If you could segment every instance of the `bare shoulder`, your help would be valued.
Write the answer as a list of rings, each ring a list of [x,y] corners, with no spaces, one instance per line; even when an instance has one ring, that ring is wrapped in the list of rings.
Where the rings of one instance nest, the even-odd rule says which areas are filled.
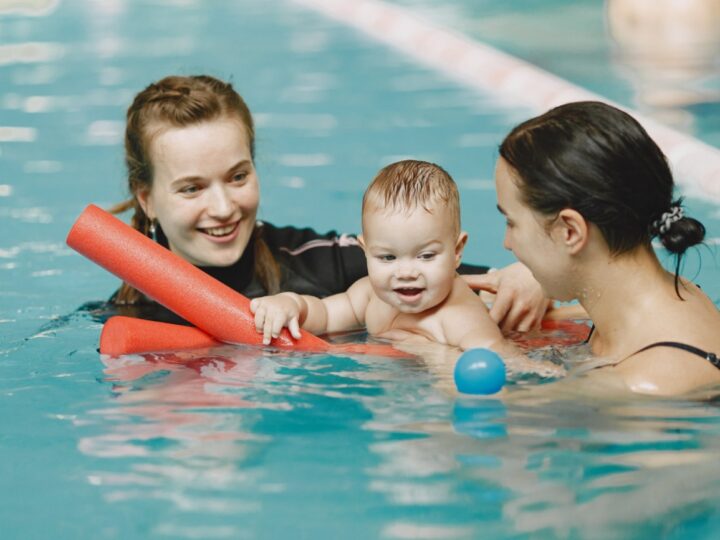
[[[441,309],[439,314],[444,326],[455,326],[459,324],[462,326],[475,325],[482,321],[492,322],[489,315],[489,310],[481,298],[467,285],[463,279],[458,277],[453,284],[453,288]]]
[[[479,309],[487,314],[488,310],[482,298],[472,290],[472,289],[462,277],[457,276],[453,283],[452,289],[445,304],[446,306],[456,308],[460,310],[466,309],[471,310],[475,310]]]
[[[468,287],[462,279],[458,278],[454,284],[453,289],[446,303],[438,314],[448,343],[465,348],[466,342],[471,343],[475,346],[486,346],[502,341],[502,335],[498,327],[490,317],[489,312],[483,301]]]
[[[368,293],[372,290],[370,282],[369,277],[365,276],[365,277],[361,278],[353,283],[347,290],[348,293],[352,291],[359,293]]]
[[[670,347],[655,347],[633,355],[611,369],[619,374],[631,390],[640,393],[662,395],[681,395],[708,386],[720,384],[720,370],[706,359],[686,351]]]
[[[367,306],[374,295],[374,292],[368,277],[363,277],[354,283],[346,292],[352,304],[356,306]]]

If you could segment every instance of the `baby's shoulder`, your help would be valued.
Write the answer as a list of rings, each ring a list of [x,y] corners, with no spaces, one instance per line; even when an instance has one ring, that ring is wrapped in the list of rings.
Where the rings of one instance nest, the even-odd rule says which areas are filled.
[[[450,292],[444,306],[449,311],[462,311],[467,310],[473,312],[478,309],[487,312],[487,308],[484,302],[478,294],[470,288],[470,287],[461,277],[457,276],[454,281]]]

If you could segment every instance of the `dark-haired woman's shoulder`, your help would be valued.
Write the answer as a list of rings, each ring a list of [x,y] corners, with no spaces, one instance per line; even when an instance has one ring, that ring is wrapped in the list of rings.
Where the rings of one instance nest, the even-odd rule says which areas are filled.
[[[681,395],[707,387],[718,387],[720,383],[720,370],[707,360],[693,353],[675,348],[657,347],[634,355],[613,368],[623,379],[628,387],[635,392],[645,394],[655,394],[668,396]]]

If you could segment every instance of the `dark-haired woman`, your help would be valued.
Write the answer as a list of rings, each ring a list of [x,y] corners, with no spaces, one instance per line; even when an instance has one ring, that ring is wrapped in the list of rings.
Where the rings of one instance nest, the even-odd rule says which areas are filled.
[[[664,155],[638,122],[620,110],[597,101],[565,104],[515,127],[502,143],[496,170],[497,206],[507,220],[504,246],[529,268],[548,296],[562,300],[577,299],[595,324],[590,343],[594,355],[609,358],[611,367],[634,392],[669,395],[682,394],[706,386],[720,384],[720,363],[714,353],[720,353],[720,313],[710,299],[694,284],[678,276],[679,260],[688,248],[703,241],[705,230],[701,223],[685,215],[681,200],[673,199],[674,181]],[[650,244],[655,237],[679,259],[675,274],[665,271]]]
[[[130,200],[114,208],[116,212],[133,209],[132,226],[249,298],[287,291],[323,297],[343,291],[367,273],[365,257],[354,236],[317,233],[310,229],[277,226],[257,221],[260,186],[254,163],[254,127],[251,112],[242,98],[230,84],[211,76],[170,76],[150,85],[137,95],[128,110],[125,144]],[[525,267],[516,264],[488,275],[479,275],[487,268],[467,266],[461,269],[471,284],[497,293],[492,315],[506,329],[527,330],[538,325],[548,304],[539,286]],[[173,315],[126,284],[111,299],[121,313],[149,318],[174,321]]]

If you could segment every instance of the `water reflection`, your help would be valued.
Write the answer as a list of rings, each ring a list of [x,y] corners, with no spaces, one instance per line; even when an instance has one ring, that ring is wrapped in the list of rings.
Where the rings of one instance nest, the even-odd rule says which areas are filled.
[[[708,404],[669,401],[657,402],[638,399],[616,403],[578,398],[549,400],[539,409],[535,400],[526,403],[521,399],[505,402],[503,409],[493,402],[464,405],[454,424],[456,430],[477,440],[477,449],[469,456],[481,459],[475,464],[464,456],[465,474],[503,487],[509,493],[502,509],[504,518],[510,521],[515,531],[527,533],[543,532],[561,536],[606,537],[627,536],[630,531],[647,534],[655,528],[662,530],[672,529],[667,515],[676,516],[677,524],[699,514],[715,512],[711,494],[720,488],[720,472],[713,457],[720,448],[720,410]]]
[[[87,475],[89,483],[100,487],[106,501],[146,503],[153,500],[172,504],[178,511],[196,514],[195,525],[212,522],[212,515],[263,511],[262,522],[272,523],[276,512],[318,516],[319,504],[328,509],[328,500],[339,515],[357,511],[348,498],[362,497],[366,481],[362,463],[367,460],[367,434],[361,427],[369,415],[358,396],[376,394],[374,377],[364,365],[350,358],[279,354],[252,348],[221,347],[203,351],[138,355],[115,358],[103,357],[105,383],[110,383],[110,396],[101,406],[87,412],[84,424],[86,433],[77,444],[82,454],[106,460]]]
[[[366,406],[375,413],[367,428],[388,433],[388,438],[369,447],[381,460],[370,472],[370,489],[382,494],[388,504],[397,508],[432,508],[433,520],[424,516],[405,523],[412,530],[427,530],[438,525],[446,526],[448,535],[464,537],[524,534],[543,537],[623,538],[633,536],[647,537],[681,529],[697,519],[701,538],[720,518],[712,494],[720,488],[720,472],[715,457],[720,449],[720,407],[708,399],[718,391],[699,393],[696,400],[660,400],[634,395],[619,386],[613,378],[592,374],[573,375],[560,384],[512,384],[497,398],[456,397],[448,417],[448,403],[442,403],[435,392],[427,390],[424,399],[396,397],[391,404],[366,401]],[[428,366],[447,392],[448,369]],[[473,534],[460,532],[463,526],[472,526]]]
[[[234,441],[249,437],[233,410],[255,406],[243,397],[242,390],[250,386],[258,370],[257,355],[239,350],[227,354],[187,352],[149,354],[113,358],[103,357],[105,379],[112,384],[112,406],[89,412],[107,422],[111,432],[83,438],[80,443],[80,450],[89,455],[105,457],[144,456],[158,452],[169,457],[188,456],[208,456],[230,450]],[[208,441],[227,442],[227,445],[206,445]],[[217,414],[218,409],[223,409],[226,413]]]
[[[78,448],[84,455],[106,459],[107,465],[89,472],[87,481],[103,490],[103,497],[108,503],[143,504],[161,501],[183,514],[193,515],[192,526],[202,533],[200,537],[214,537],[217,532],[210,516],[257,513],[261,507],[255,492],[282,491],[283,487],[263,478],[262,469],[247,463],[268,438],[254,427],[255,416],[243,413],[258,407],[283,408],[283,404],[249,398],[246,394],[257,392],[258,378],[269,378],[261,372],[268,369],[269,361],[263,362],[257,350],[221,347],[213,350],[135,355],[116,358],[102,357],[105,381],[110,383],[111,396],[103,407],[88,411],[86,416],[91,433],[79,439]],[[154,531],[161,536],[173,528],[177,536],[185,536],[189,531],[175,519],[158,517]],[[227,523],[221,537],[237,537],[243,530]]]
[[[205,515],[194,524],[210,523],[210,515],[251,513],[270,520],[273,510],[315,516],[320,506],[350,518],[362,515],[388,537],[475,537],[479,534],[604,537],[653,534],[681,526],[690,518],[715,519],[714,495],[720,487],[720,471],[714,459],[720,449],[720,409],[710,401],[656,400],[637,396],[593,397],[581,378],[554,385],[515,384],[498,398],[462,398],[448,391],[447,367],[458,353],[439,355],[423,362],[365,357],[361,358],[275,355],[253,349],[227,347],[202,351],[103,358],[105,382],[110,383],[110,399],[86,415],[88,434],[78,442],[83,454],[112,461],[88,474],[88,482],[103,488],[108,502],[161,500],[181,511]]]

